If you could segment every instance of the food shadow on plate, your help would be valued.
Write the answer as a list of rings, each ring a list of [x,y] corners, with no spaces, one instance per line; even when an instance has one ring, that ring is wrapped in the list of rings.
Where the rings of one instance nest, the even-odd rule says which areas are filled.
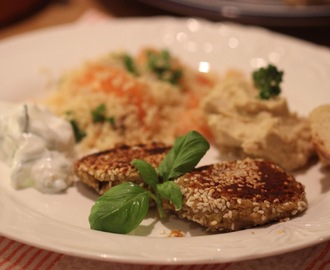
[[[145,220],[134,230],[129,234],[134,236],[157,237],[165,238],[178,237],[187,237],[210,236],[228,234],[245,231],[249,232],[256,237],[258,237],[258,230],[270,229],[273,225],[276,230],[279,223],[284,224],[291,221],[304,216],[307,213],[305,212],[298,214],[293,218],[286,220],[271,221],[271,222],[262,225],[258,225],[247,228],[237,231],[225,231],[221,232],[221,231],[212,232],[208,231],[200,225],[191,221],[179,219],[177,216],[169,214],[166,219],[159,219],[156,209],[152,209],[149,213]]]
[[[199,236],[212,235],[212,233],[208,233],[205,228],[198,224],[191,221],[181,219],[174,215],[168,212],[166,217],[162,219],[159,218],[157,210],[158,209],[151,207],[146,217],[142,223],[134,230],[129,234],[131,235],[140,236],[161,237],[165,238],[170,237],[192,237]]]
[[[291,172],[292,171],[288,171],[288,173],[294,175],[296,177],[300,175],[305,175],[309,169],[310,170],[313,166],[316,166],[319,162],[319,158],[318,160],[317,156],[312,156],[309,161],[302,167]]]
[[[100,195],[97,194],[95,190],[89,187],[79,180],[76,181],[74,186],[81,195],[87,199],[95,202],[98,198]]]
[[[321,186],[322,187],[321,192],[324,193],[329,192],[330,190],[330,166],[326,166],[328,167],[322,167],[320,170],[322,176],[320,180]]]
[[[304,167],[300,169],[293,172],[292,173],[295,177],[299,177],[301,175],[305,175],[312,167],[317,166],[320,174],[321,175],[320,179],[316,179],[314,180],[320,181],[321,187],[321,193],[326,193],[330,191],[330,166],[322,166],[324,165],[320,164],[320,161],[315,155]]]

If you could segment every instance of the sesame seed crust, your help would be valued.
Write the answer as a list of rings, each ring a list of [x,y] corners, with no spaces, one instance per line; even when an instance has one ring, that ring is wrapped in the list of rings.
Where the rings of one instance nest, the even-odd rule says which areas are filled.
[[[132,182],[143,185],[143,180],[135,167],[131,165],[131,161],[135,159],[143,159],[155,168],[157,168],[167,152],[169,151],[170,147],[160,143],[151,143],[149,144],[141,144],[133,146],[121,145],[111,149],[86,156],[78,160],[75,164],[75,174],[82,182],[96,190],[101,195],[107,190],[113,186],[123,182]]]
[[[274,221],[283,220],[297,215],[307,209],[307,202],[304,187],[301,183],[297,182],[293,176],[286,173],[283,169],[271,162],[258,159],[252,159],[248,158],[243,160],[229,161],[220,162],[212,165],[204,166],[182,176],[175,181],[180,187],[183,194],[183,208],[179,211],[175,211],[169,203],[165,203],[165,207],[170,209],[180,217],[186,219],[196,222],[204,226],[211,231],[233,231],[265,224]]]

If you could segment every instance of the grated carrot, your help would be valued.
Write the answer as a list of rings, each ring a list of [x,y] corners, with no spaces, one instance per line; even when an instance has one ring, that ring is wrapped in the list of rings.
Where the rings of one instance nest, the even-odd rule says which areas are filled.
[[[99,79],[99,88],[91,88],[95,91],[101,91],[111,95],[111,94],[125,99],[136,106],[138,110],[138,117],[142,122],[146,115],[144,107],[154,104],[154,101],[147,91],[144,91],[146,86],[141,83],[135,78],[124,70],[117,68],[109,66],[99,65],[94,65],[87,69],[84,75],[79,79],[78,83],[82,86],[86,86],[92,84],[95,80],[101,74],[106,74],[106,77]]]

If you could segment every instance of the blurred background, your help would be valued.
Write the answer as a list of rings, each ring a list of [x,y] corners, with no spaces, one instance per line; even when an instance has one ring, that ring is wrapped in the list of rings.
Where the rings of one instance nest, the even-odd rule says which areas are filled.
[[[0,0],[0,40],[12,36],[25,32],[46,27],[73,22],[78,19],[88,10],[98,11],[112,18],[139,17],[158,16],[162,15],[179,17],[186,16],[202,17],[214,21],[230,21],[245,24],[262,26],[274,31],[309,41],[318,44],[330,47],[330,0],[233,0],[229,1],[215,0],[96,0],[12,0],[8,1]]]

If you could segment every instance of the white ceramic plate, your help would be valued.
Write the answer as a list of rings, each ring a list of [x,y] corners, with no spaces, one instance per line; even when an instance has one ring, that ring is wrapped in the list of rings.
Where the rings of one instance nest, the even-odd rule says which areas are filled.
[[[50,85],[56,81],[62,73],[79,65],[87,59],[95,58],[110,51],[123,49],[133,53],[145,46],[167,47],[176,55],[194,68],[198,68],[201,62],[208,62],[212,70],[223,72],[233,67],[249,72],[264,63],[272,62],[285,71],[285,80],[283,86],[283,94],[288,98],[291,109],[305,115],[314,107],[330,100],[330,78],[328,73],[330,69],[330,53],[328,49],[316,46],[268,32],[262,29],[219,23],[215,24],[194,19],[151,18],[143,19],[113,20],[93,27],[79,26],[67,26],[44,30],[13,38],[0,42],[0,100],[19,101],[46,94]],[[79,183],[64,194],[50,195],[42,194],[33,189],[15,190],[10,186],[8,168],[0,163],[0,234],[39,247],[67,254],[96,259],[121,262],[163,264],[182,264],[228,262],[274,255],[298,249],[330,239],[330,176],[329,171],[323,171],[317,163],[304,171],[300,171],[297,175],[298,180],[305,184],[310,205],[307,213],[290,221],[232,233],[207,235],[197,226],[171,218],[163,222],[154,219],[152,213],[132,235],[119,235],[89,230],[88,217],[90,208],[96,198],[95,194]],[[167,237],[172,229],[181,229],[187,232],[187,236],[182,238],[171,238]],[[209,162],[214,160],[216,153],[211,151],[203,162]]]

